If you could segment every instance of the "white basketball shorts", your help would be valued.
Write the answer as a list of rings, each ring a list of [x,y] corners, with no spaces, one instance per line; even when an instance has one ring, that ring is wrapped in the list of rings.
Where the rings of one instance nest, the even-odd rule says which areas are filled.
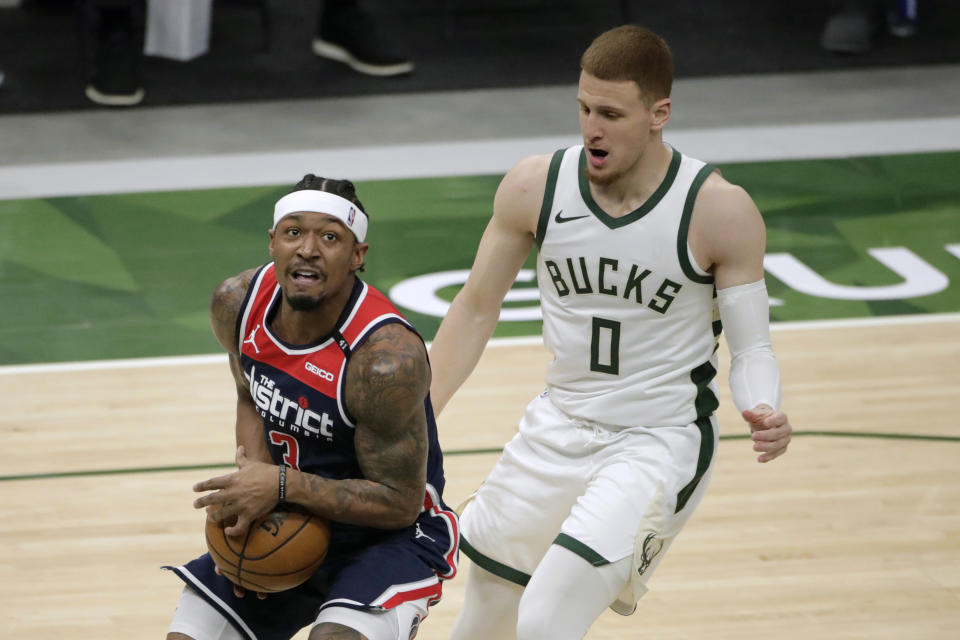
[[[517,434],[505,447],[500,460],[466,506],[461,518],[462,548],[475,564],[512,582],[525,586],[551,543],[567,547],[597,567],[634,556],[633,578],[612,608],[622,615],[632,613],[660,559],[702,498],[708,484],[717,449],[718,431],[714,415],[687,425],[674,427],[611,427],[572,417],[556,408],[545,392],[528,404]]]

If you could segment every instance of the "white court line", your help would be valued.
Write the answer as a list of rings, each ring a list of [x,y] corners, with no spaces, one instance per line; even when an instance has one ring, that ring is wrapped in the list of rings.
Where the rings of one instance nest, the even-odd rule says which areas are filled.
[[[545,137],[291,151],[25,165],[0,167],[0,199],[9,199],[289,184],[293,178],[307,173],[344,175],[355,181],[385,179],[501,174],[525,156],[550,152],[581,141],[575,133],[568,136]],[[960,150],[960,116],[922,119],[902,119],[813,124],[667,130],[666,141],[690,156],[714,163],[845,157]]]
[[[91,361],[48,363],[0,366],[0,376],[28,374],[74,372],[79,371],[131,369],[152,367],[189,366],[221,363],[226,365],[227,359],[226,354],[209,354],[205,355],[179,356]],[[960,322],[960,313],[941,313],[937,314],[920,314],[864,318],[786,322],[771,322],[771,331],[814,330],[836,328],[854,328],[880,326],[905,326],[923,324]],[[487,346],[493,348],[542,345],[542,336],[519,336],[490,339]]]

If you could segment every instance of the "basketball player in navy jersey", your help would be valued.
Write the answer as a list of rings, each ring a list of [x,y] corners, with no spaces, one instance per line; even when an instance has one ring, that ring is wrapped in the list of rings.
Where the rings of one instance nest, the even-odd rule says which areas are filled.
[[[577,98],[583,143],[551,154],[524,158],[505,175],[495,196],[493,214],[481,240],[470,276],[446,315],[431,347],[433,404],[439,412],[472,371],[496,325],[502,301],[535,244],[544,342],[554,357],[546,372],[546,390],[528,405],[516,435],[461,515],[463,549],[474,565],[467,579],[465,602],[452,633],[453,640],[580,639],[608,606],[626,616],[634,611],[648,579],[705,493],[718,446],[716,352],[722,327],[732,355],[730,385],[734,402],[749,426],[760,463],[783,455],[792,436],[788,418],[780,409],[779,370],[769,341],[769,306],[763,275],[765,232],[762,217],[747,192],[725,180],[715,168],[666,145],[661,134],[671,114],[672,54],[662,38],[642,27],[623,26],[600,35],[583,54]]]
[[[428,390],[431,376],[424,341],[382,294],[356,277],[365,262],[368,218],[351,182],[307,176],[275,205],[269,248],[272,262],[223,281],[212,298],[211,316],[214,333],[227,351],[237,390],[235,472],[196,483],[196,508],[208,508],[208,517],[227,525],[227,535],[243,535],[253,520],[284,503],[296,504],[331,521],[332,536],[327,558],[314,576],[303,585],[285,592],[252,597],[217,573],[209,553],[173,570],[186,584],[167,636],[168,640],[285,640],[311,625],[310,639],[408,640],[441,594],[442,581],[456,575],[459,537],[456,515],[441,501],[445,477]]]

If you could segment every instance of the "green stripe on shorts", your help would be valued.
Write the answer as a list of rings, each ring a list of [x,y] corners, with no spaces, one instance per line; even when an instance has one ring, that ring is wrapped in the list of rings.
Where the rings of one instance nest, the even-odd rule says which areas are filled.
[[[606,559],[594,550],[585,544],[566,534],[559,533],[553,544],[566,548],[583,558],[593,566],[603,566],[611,563]]]
[[[461,537],[460,546],[461,550],[468,556],[473,563],[491,573],[516,584],[525,587],[532,576],[492,559],[476,550],[464,537]]]

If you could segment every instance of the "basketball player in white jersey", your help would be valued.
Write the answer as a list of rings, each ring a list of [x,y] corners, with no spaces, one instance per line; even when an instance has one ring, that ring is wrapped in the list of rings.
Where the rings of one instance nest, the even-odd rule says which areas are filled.
[[[528,405],[517,434],[462,514],[462,548],[472,560],[464,605],[451,636],[456,640],[581,638],[607,606],[624,615],[632,613],[648,579],[705,492],[717,448],[716,348],[722,324],[732,356],[730,383],[734,402],[748,425],[759,462],[768,462],[786,452],[792,428],[780,408],[779,370],[769,340],[769,305],[763,277],[765,226],[757,208],[745,190],[728,182],[712,167],[664,144],[661,134],[671,115],[672,55],[663,39],[643,27],[623,26],[600,35],[582,56],[578,95],[583,145],[521,160],[502,180],[470,275],[439,328],[430,353],[433,371],[431,396],[438,413],[472,371],[496,325],[502,300],[535,243],[545,346],[555,355],[546,372],[546,390]]]

